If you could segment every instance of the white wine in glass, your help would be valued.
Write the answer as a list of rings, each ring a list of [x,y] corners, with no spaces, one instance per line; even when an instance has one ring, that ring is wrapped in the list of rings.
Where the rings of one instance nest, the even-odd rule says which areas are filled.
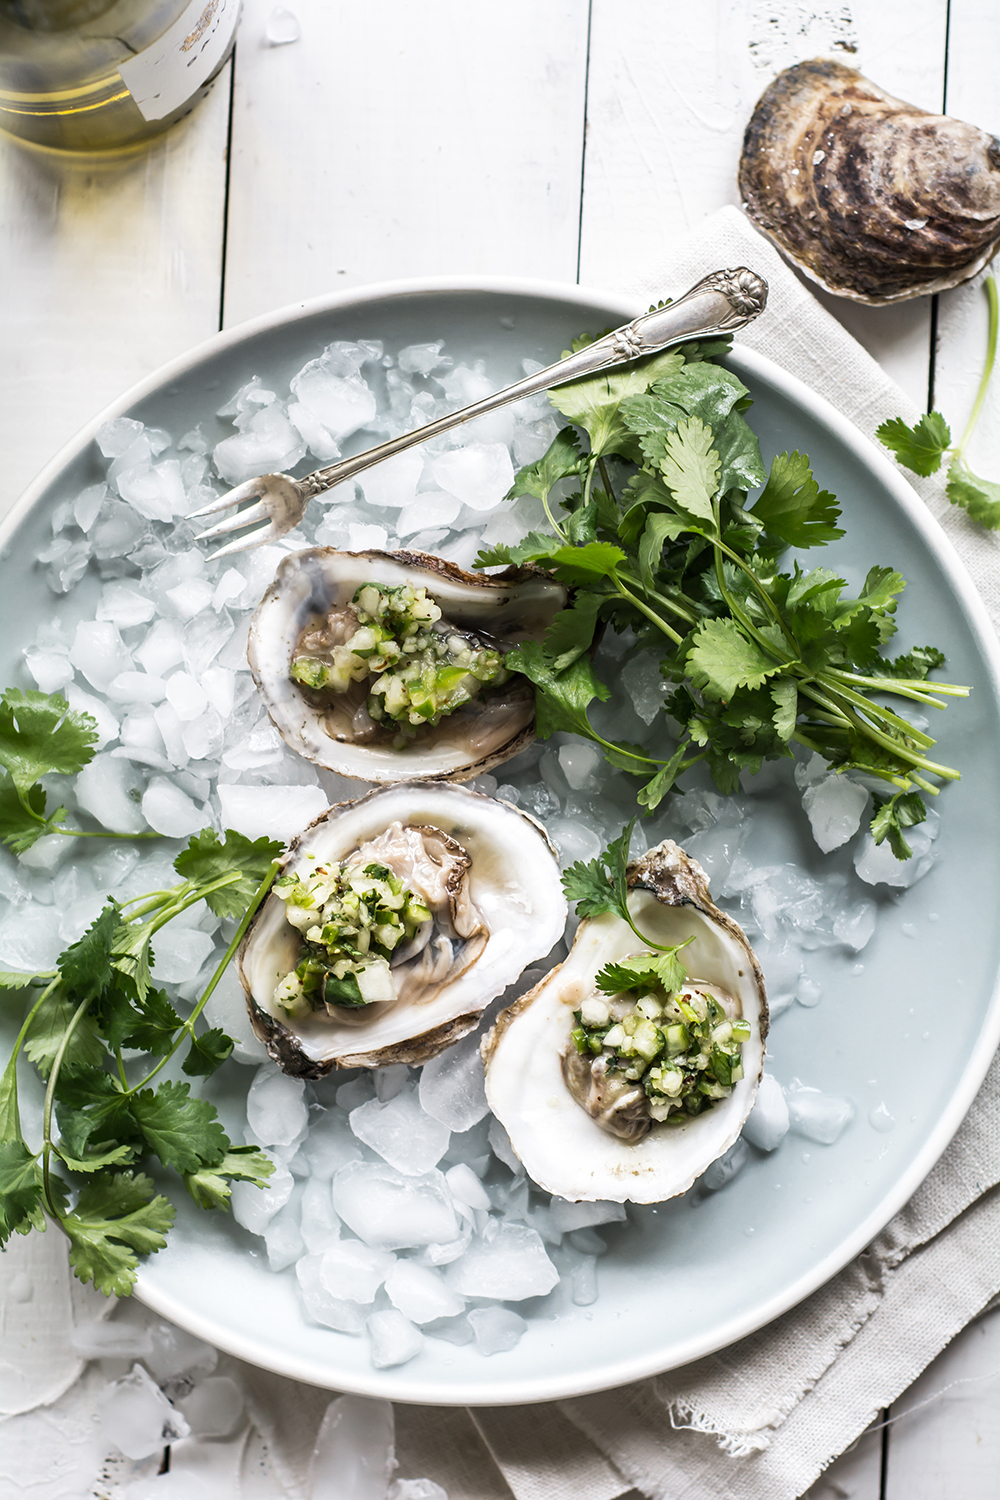
[[[241,0],[0,0],[0,129],[35,146],[59,152],[120,153],[134,149],[187,114],[206,93],[232,51]]]

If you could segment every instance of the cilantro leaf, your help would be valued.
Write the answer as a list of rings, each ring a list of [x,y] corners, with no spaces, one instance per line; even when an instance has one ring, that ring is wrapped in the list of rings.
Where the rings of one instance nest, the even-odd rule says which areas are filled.
[[[667,763],[647,783],[637,794],[637,801],[651,812],[657,807],[673,786],[690,749],[690,742],[686,741],[681,744]]]
[[[115,943],[121,924],[120,907],[112,898],[79,940],[68,947],[59,957],[58,966],[67,989],[78,1004],[85,999],[97,999],[112,981],[114,973],[112,958]]]
[[[628,852],[633,830],[637,819],[633,818],[616,840],[612,841],[597,857],[588,862],[578,861],[568,868],[561,877],[567,900],[576,904],[576,914],[582,918],[596,916],[606,912],[616,913],[631,924],[627,909],[627,878]]]
[[[505,499],[527,494],[545,501],[556,483],[565,478],[580,474],[582,459],[578,437],[571,427],[564,427],[558,433],[542,458],[520,469]]]
[[[229,1146],[229,1141],[218,1119],[214,1106],[204,1100],[190,1096],[190,1084],[167,1080],[154,1090],[144,1089],[131,1098],[130,1112],[148,1146],[166,1166],[174,1166],[180,1173],[196,1171],[202,1165],[215,1165],[221,1160]]]
[[[618,565],[626,560],[627,555],[621,548],[609,543],[595,541],[578,546],[561,546],[550,552],[546,560],[555,571],[561,581],[572,587],[591,584],[597,579],[611,576]]]
[[[520,542],[496,545],[477,554],[474,566],[478,568],[494,566],[521,566],[526,563],[545,561],[555,551],[564,545],[561,538],[552,533],[530,531]]]
[[[832,493],[819,489],[806,456],[794,451],[780,454],[773,461],[765,487],[749,513],[771,536],[784,545],[805,548],[826,544],[843,536],[844,530],[835,526],[841,512]]]
[[[575,660],[589,651],[597,627],[598,615],[606,596],[590,592],[578,591],[569,606],[555,615],[543,639],[544,652],[550,660],[554,671],[560,673],[572,665]]]
[[[5,691],[0,699],[0,763],[7,769],[17,790],[25,794],[44,775],[49,773],[76,774],[92,759],[98,735],[96,722],[88,715],[70,710],[67,700],[58,694],[48,695],[33,690],[25,691],[13,688]]]
[[[263,1188],[274,1170],[274,1165],[264,1152],[253,1146],[231,1146],[218,1164],[212,1167],[202,1167],[198,1171],[184,1174],[184,1181],[188,1191],[199,1206],[205,1209],[228,1209],[231,1196],[231,1180],[248,1181]]]
[[[506,655],[505,661],[508,666],[526,676],[536,686],[536,735],[543,740],[559,729],[595,738],[586,713],[587,707],[595,698],[604,702],[610,695],[610,690],[595,677],[589,659],[584,655],[579,656],[565,670],[557,671],[546,655],[542,643],[527,640]]]
[[[0,1246],[5,1244],[14,1231],[39,1208],[41,1194],[41,1177],[36,1157],[19,1137],[15,1140],[6,1140],[0,1143]]]
[[[684,356],[674,351],[665,351],[611,370],[588,376],[549,391],[549,400],[560,412],[585,430],[590,438],[591,452],[594,456],[616,453],[635,457],[635,440],[622,414],[622,405],[629,397],[643,394],[657,380],[682,368]]]
[[[0,786],[0,841],[17,854],[24,853],[46,834],[52,832],[56,824],[66,813],[61,807],[49,818],[46,813],[47,799],[43,788],[36,784],[20,795],[12,783],[6,782]]]
[[[668,540],[673,541],[690,530],[691,523],[688,518],[665,512],[655,512],[648,517],[643,528],[638,550],[641,577],[647,585],[652,586],[654,574],[659,567],[664,546]]]
[[[874,815],[871,822],[871,831],[876,844],[882,844],[887,838],[897,860],[901,861],[912,857],[912,851],[903,834],[903,829],[917,825],[926,818],[926,806],[918,792],[900,792],[888,800],[874,795]]]
[[[96,1178],[81,1190],[76,1208],[62,1219],[62,1226],[70,1240],[70,1261],[79,1279],[84,1282],[93,1281],[95,1287],[106,1295],[128,1296],[136,1279],[138,1256],[163,1249],[166,1234],[174,1222],[174,1208],[163,1195],[153,1196],[153,1183],[146,1174],[115,1173]]]
[[[140,996],[136,990],[129,996],[130,985],[127,981],[116,991],[117,1009],[105,1024],[106,1033],[112,1045],[138,1049],[160,1057],[170,1050],[175,1036],[182,1024],[181,1018],[171,1004],[165,990],[149,989]]]
[[[942,457],[951,445],[951,429],[940,412],[934,411],[922,416],[912,428],[900,418],[894,418],[882,423],[875,433],[880,441],[895,454],[899,463],[919,475],[928,476],[940,468]]]
[[[220,1028],[212,1028],[192,1037],[189,1051],[182,1065],[184,1072],[190,1076],[210,1076],[231,1055],[234,1045],[233,1039],[225,1034]]]
[[[970,470],[964,459],[956,458],[949,468],[946,489],[948,499],[953,503],[966,509],[974,520],[991,529],[1000,529],[1000,483],[981,479]]]
[[[720,458],[714,446],[715,438],[712,429],[696,417],[680,421],[675,432],[668,435],[663,446],[663,453],[658,465],[663,478],[677,505],[688,515],[714,524],[713,500],[719,488]]]
[[[748,637],[736,622],[730,619],[704,620],[694,632],[686,664],[692,681],[708,698],[726,701],[732,698],[739,687],[758,687],[771,677],[783,670],[783,664]]]
[[[680,989],[687,977],[687,969],[677,956],[686,943],[655,953],[645,953],[630,956],[605,966],[596,976],[597,987],[603,992],[612,995],[661,985],[668,995]]]
[[[945,663],[945,655],[935,647],[915,647],[909,652],[890,660],[882,658],[879,663],[879,676],[883,673],[888,676],[908,680],[925,680],[930,671],[942,667]]]
[[[281,853],[282,847],[278,842],[262,837],[252,841],[236,831],[226,830],[222,842],[213,830],[207,829],[193,836],[185,849],[175,858],[174,867],[180,876],[198,886],[206,886],[226,875],[239,873],[239,880],[206,895],[206,902],[215,915],[224,918],[242,918],[272,863]]]
[[[47,1078],[79,1001],[71,1001],[63,990],[57,986],[40,1004],[24,1044],[24,1051],[43,1077]],[[80,1069],[99,1066],[105,1054],[104,1047],[90,1015],[84,1015],[78,1022],[62,1057],[61,1070],[67,1077]]]
[[[98,1171],[110,1166],[128,1165],[135,1157],[135,1147],[130,1144],[121,1144],[104,1148],[98,1147],[87,1150],[82,1156],[76,1157],[60,1145],[54,1148],[69,1170],[87,1174]]]

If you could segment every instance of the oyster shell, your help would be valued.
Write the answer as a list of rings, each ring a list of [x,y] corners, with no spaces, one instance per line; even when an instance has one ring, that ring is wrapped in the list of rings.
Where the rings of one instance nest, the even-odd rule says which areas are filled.
[[[743,1075],[727,1098],[683,1124],[653,1123],[651,1128],[634,1129],[639,1088],[597,1077],[573,1080],[575,1049],[570,1038],[575,1011],[594,990],[595,977],[602,966],[634,954],[639,946],[635,934],[617,914],[606,914],[581,922],[569,958],[503,1013],[482,1045],[488,1100],[531,1178],[545,1189],[573,1201],[660,1201],[684,1192],[736,1140],[752,1106],[763,1066],[768,1014],[764,982],[758,962],[741,928],[712,903],[703,869],[672,841],[665,842],[628,867],[629,909],[639,929],[661,945],[693,940],[682,955],[692,984],[725,1000],[727,1013],[750,1022],[751,1034],[742,1047]],[[590,1086],[594,1095],[583,1108],[577,1097]],[[613,1134],[606,1115],[619,1115]]]
[[[806,275],[834,294],[877,305],[940,291],[972,277],[991,259],[1000,242],[1000,139],[952,117],[935,115],[893,97],[855,71],[837,62],[819,59],[798,64],[779,74],[761,97],[746,130],[738,182],[748,215]]]
[[[449,562],[421,552],[344,552],[321,548],[290,554],[280,566],[251,623],[248,645],[249,664],[271,719],[289,747],[316,764],[354,778],[379,782],[413,779],[469,780],[516,754],[533,739],[534,689],[517,675],[419,733],[415,741],[401,750],[356,728],[355,712],[364,702],[363,684],[356,695],[319,696],[293,680],[289,672],[296,644],[309,630],[322,631],[331,615],[348,607],[358,587],[366,582],[423,587],[455,628],[485,639],[502,650],[528,638],[539,638],[568,597],[565,588],[536,572],[513,569],[494,575],[468,573]]]
[[[239,953],[239,971],[254,1029],[280,1067],[297,1077],[318,1078],[336,1068],[424,1062],[475,1028],[486,1005],[518,977],[524,967],[548,953],[565,930],[566,908],[555,854],[541,825],[510,805],[463,788],[423,783],[404,783],[331,808],[293,841],[283,861],[286,876],[315,868],[317,861],[344,861],[361,848],[423,893],[434,920],[391,970],[398,998],[349,1011],[337,1005],[292,1020],[275,1000],[275,991],[298,961],[303,934],[288,922],[285,902],[272,891],[251,925]]]

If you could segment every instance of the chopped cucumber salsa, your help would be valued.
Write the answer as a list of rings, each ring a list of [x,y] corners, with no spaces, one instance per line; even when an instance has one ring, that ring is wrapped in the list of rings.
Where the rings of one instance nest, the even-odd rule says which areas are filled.
[[[353,683],[369,679],[367,711],[374,723],[391,723],[404,742],[422,725],[433,725],[479,695],[484,687],[503,684],[513,675],[505,668],[502,653],[442,623],[442,610],[423,587],[405,585],[394,587],[368,582],[357,589],[351,605],[359,626],[349,638],[320,657],[303,653],[293,656],[291,677],[306,687],[343,694]]]
[[[639,996],[626,1011],[624,998],[598,994],[586,1000],[574,1014],[577,1024],[571,1034],[578,1053],[594,1058],[605,1057],[608,1075],[618,1072],[623,1079],[641,1083],[653,1121],[680,1124],[730,1095],[733,1085],[742,1077],[741,1046],[750,1037],[750,1024],[742,1019],[730,1020],[717,997],[690,986],[669,993],[660,985]]]
[[[432,915],[426,904],[383,864],[320,862],[304,877],[297,874],[279,876],[272,890],[286,905],[287,920],[304,938],[296,968],[279,983],[274,1001],[288,1017],[304,1015],[327,1004],[354,1006],[395,1000],[396,992],[390,969],[390,958]]]

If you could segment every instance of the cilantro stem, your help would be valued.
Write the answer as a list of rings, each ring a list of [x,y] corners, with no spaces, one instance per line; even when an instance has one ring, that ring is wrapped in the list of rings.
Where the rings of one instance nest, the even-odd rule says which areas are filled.
[[[161,838],[165,836],[152,831],[132,833],[102,830],[77,830],[58,825],[51,825],[49,832],[75,838],[99,838],[121,840],[143,840]]]
[[[809,683],[799,682],[800,690],[820,706],[835,713],[840,721],[846,720],[851,727],[898,758],[931,773],[936,774],[948,780],[958,780],[960,774],[953,769],[930,761],[925,757],[911,751],[904,745],[859,718],[849,706],[842,707]]]
[[[273,881],[281,866],[281,860],[274,860],[256,890],[226,950],[204,992],[189,1016],[183,1023],[171,1047],[145,1077],[126,1091],[130,1095],[147,1086],[180,1047],[186,1038],[194,1035],[194,1024],[223,976],[238,948],[256,911],[267,894]],[[234,882],[230,879],[222,879],[202,888],[203,893]]]
[[[621,595],[650,620],[655,626],[678,646],[682,643],[683,638],[675,631],[657,614],[640,600],[625,584],[616,570],[612,568],[609,574]]]
[[[54,1059],[47,1083],[43,1113],[43,1192],[51,1215],[62,1228],[62,1218],[52,1197],[50,1168],[53,1146],[51,1133],[53,1109],[56,1087],[64,1056],[77,1026],[87,1011],[91,1002],[89,998],[80,1003],[67,1026]]]
[[[627,582],[630,588],[639,590],[647,597],[655,600],[688,625],[694,626],[700,621],[697,614],[681,605],[677,601],[649,586],[630,572],[620,568],[616,570],[615,581],[619,583],[622,578]]]
[[[38,998],[31,1007],[18,1034],[13,1047],[10,1061],[15,1061],[19,1055],[37,1013],[45,1001],[51,994],[61,981],[61,976],[57,973],[52,977],[50,982],[42,991]]]
[[[938,701],[934,694],[961,698],[968,697],[970,689],[965,686],[937,683],[929,683],[920,679],[899,679],[892,677],[868,677],[830,667],[824,670],[823,676],[848,685],[854,685],[906,697],[926,705],[944,709],[946,705]]]
[[[996,281],[992,275],[985,278],[984,285],[988,301],[988,318],[987,351],[985,366],[971,413],[964,432],[958,445],[952,450],[955,460],[961,460],[965,450],[979,419],[985,399],[995,364],[998,344],[998,325],[1000,325],[1000,311]]]
[[[567,543],[567,537],[566,533],[554,515],[549,505],[548,496],[546,495],[542,497],[542,503],[546,516],[554,530],[563,542]]]
[[[838,681],[833,690],[871,719],[879,719],[899,729],[907,736],[926,749],[932,747],[936,741],[890,710],[874,703]],[[816,681],[823,685],[827,674],[821,673],[817,675]]]

